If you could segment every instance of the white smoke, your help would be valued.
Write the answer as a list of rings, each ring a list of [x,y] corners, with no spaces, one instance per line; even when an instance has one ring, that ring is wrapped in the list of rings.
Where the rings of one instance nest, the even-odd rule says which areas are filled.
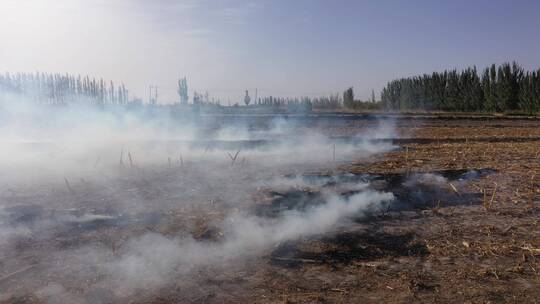
[[[155,233],[149,233],[131,240],[124,247],[120,256],[103,265],[102,271],[108,274],[113,279],[111,284],[119,284],[124,293],[137,288],[161,285],[169,281],[174,277],[181,277],[200,267],[216,264],[237,262],[247,257],[261,254],[265,250],[281,242],[325,233],[330,231],[338,224],[344,225],[352,217],[361,217],[366,212],[376,211],[383,207],[383,203],[393,200],[393,195],[389,193],[384,193],[367,190],[345,199],[335,195],[327,197],[326,203],[303,212],[290,210],[277,219],[268,219],[251,216],[244,214],[235,214],[226,218],[221,226],[225,239],[219,242],[198,241],[189,236],[183,237],[168,237]],[[101,252],[98,256],[107,256]]]
[[[47,245],[49,250],[33,254],[42,267],[30,276],[21,275],[16,281],[22,287],[46,273],[58,279],[54,284],[37,289],[36,295],[47,301],[61,298],[69,302],[83,302],[89,298],[74,293],[65,283],[90,284],[87,288],[104,288],[118,297],[131,294],[138,288],[157,288],[200,268],[217,264],[224,260],[234,263],[263,255],[273,246],[285,241],[328,233],[351,218],[376,211],[393,198],[392,194],[369,190],[369,185],[361,182],[337,182],[335,187],[324,187],[325,181],[309,182],[301,178],[279,178],[284,175],[302,176],[306,171],[334,170],[344,162],[364,158],[393,149],[391,143],[376,141],[377,126],[372,130],[374,135],[357,137],[338,142],[316,130],[298,130],[302,122],[277,119],[265,123],[266,127],[261,128],[249,123],[217,123],[203,116],[174,117],[166,107],[150,111],[144,108],[127,110],[122,108],[100,109],[79,105],[54,108],[22,102],[18,103],[4,103],[0,128],[0,182],[0,256],[16,256],[29,250],[16,244],[33,242]],[[282,212],[275,218],[258,217],[251,212],[260,202],[252,198],[262,187],[288,192],[293,188],[306,187],[322,191],[323,203]],[[192,217],[206,218],[208,226],[214,227],[220,236],[217,240],[198,240],[191,235]],[[161,226],[142,233],[139,229],[154,222],[154,214]],[[186,221],[185,228],[163,232],[177,223],[172,221]],[[340,194],[348,191],[357,193],[346,198]],[[382,136],[388,134],[386,125],[381,128]],[[181,217],[168,216],[179,213]]]

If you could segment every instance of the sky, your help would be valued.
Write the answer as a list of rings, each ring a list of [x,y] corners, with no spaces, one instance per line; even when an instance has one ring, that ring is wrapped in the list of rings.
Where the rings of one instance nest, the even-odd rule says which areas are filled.
[[[329,95],[353,87],[358,98],[368,99],[374,89],[377,95],[384,85],[392,79],[453,68],[459,69],[474,65],[481,68],[491,64],[515,60],[527,69],[540,69],[540,1],[458,0],[447,1],[433,0],[389,1],[329,0],[124,0],[0,0],[0,72],[55,72],[87,75],[126,84],[132,95],[148,100],[149,85],[157,85],[159,103],[177,102],[176,84],[179,77],[187,77],[191,98],[194,91],[205,92],[226,104],[241,101],[246,89],[253,98],[256,88],[258,96],[312,96]]]

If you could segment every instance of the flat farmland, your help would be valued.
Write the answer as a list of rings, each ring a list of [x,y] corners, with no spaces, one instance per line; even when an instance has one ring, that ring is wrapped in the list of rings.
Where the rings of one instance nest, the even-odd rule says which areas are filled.
[[[111,158],[101,148],[90,156],[76,153],[77,166],[45,175],[25,173],[31,169],[19,164],[20,181],[15,174],[2,182],[2,235],[0,263],[0,300],[4,303],[78,302],[83,303],[405,303],[417,302],[460,303],[534,303],[539,298],[540,274],[540,120],[530,119],[492,119],[352,116],[348,118],[295,117],[279,118],[244,117],[240,128],[227,118],[210,120],[199,129],[211,139],[194,145],[193,140],[152,142],[151,148],[141,140],[106,146]],[[46,155],[55,161],[58,149],[40,146]]]

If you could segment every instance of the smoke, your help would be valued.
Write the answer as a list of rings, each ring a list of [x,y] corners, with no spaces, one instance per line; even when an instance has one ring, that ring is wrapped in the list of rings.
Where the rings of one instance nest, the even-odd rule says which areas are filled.
[[[142,288],[149,292],[176,280],[187,280],[199,269],[226,263],[241,265],[244,260],[262,257],[274,246],[281,242],[328,233],[354,218],[377,212],[393,199],[393,194],[372,190],[366,181],[340,180],[330,177],[309,180],[301,177],[307,172],[331,172],[347,161],[362,159],[393,149],[391,144],[377,140],[378,129],[384,138],[390,134],[390,124],[375,125],[369,135],[359,134],[346,140],[337,141],[315,128],[305,131],[303,121],[280,118],[233,121],[220,116],[177,113],[167,107],[155,108],[96,107],[79,104],[57,107],[37,105],[11,97],[0,104],[2,119],[0,123],[0,169],[4,173],[0,178],[0,256],[9,257],[4,265],[7,273],[16,271],[28,262],[16,256],[32,256],[31,275],[20,274],[6,285],[7,294],[21,288],[45,301],[94,302],[105,297],[123,298]],[[264,188],[285,193],[307,187],[318,192],[318,200],[306,199],[301,208],[293,207],[276,212],[277,216],[267,217],[253,211],[267,203],[269,198],[261,198]],[[46,276],[51,283],[45,287],[40,283]]]
[[[448,184],[448,179],[439,174],[429,173],[418,173],[412,175],[404,182],[404,186],[409,188],[413,188],[421,186],[439,186]]]
[[[397,210],[405,208],[418,208],[448,206],[463,204],[464,201],[470,204],[479,202],[481,199],[476,191],[471,191],[471,182],[480,179],[494,171],[490,169],[482,169],[478,170],[452,170],[430,173],[415,173],[407,177],[401,184],[402,189],[394,190],[398,203],[394,204],[393,208]]]
[[[130,242],[126,247],[126,253],[105,266],[116,279],[123,284],[129,284],[131,288],[141,288],[150,284],[158,285],[178,274],[185,274],[196,268],[215,263],[229,263],[240,260],[248,256],[258,254],[269,247],[284,241],[328,232],[335,224],[353,216],[360,217],[366,211],[375,211],[382,207],[381,203],[393,200],[393,195],[389,193],[382,193],[371,191],[365,191],[345,199],[334,195],[327,198],[327,203],[304,212],[292,211],[286,213],[277,220],[270,220],[242,214],[235,214],[226,218],[221,228],[226,236],[225,240],[217,243],[196,241],[192,238],[168,238],[155,233],[147,234]]]

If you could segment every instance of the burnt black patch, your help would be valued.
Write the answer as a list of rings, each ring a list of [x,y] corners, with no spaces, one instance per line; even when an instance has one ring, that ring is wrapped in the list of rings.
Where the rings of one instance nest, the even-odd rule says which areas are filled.
[[[12,225],[21,225],[21,224],[25,225],[32,224],[42,218],[44,214],[44,208],[38,205],[19,205],[15,206],[9,207],[3,209],[7,216],[7,222]]]
[[[300,211],[305,211],[312,207],[324,204],[325,200],[322,196],[320,192],[301,190],[292,190],[284,193],[272,191],[268,193],[275,198],[268,204],[260,204],[255,207],[255,215],[262,217],[277,217],[284,212],[293,210]]]
[[[383,203],[382,208],[373,208],[363,213],[363,218],[377,215],[381,212],[419,210],[436,207],[476,204],[482,202],[482,194],[477,192],[467,192],[461,185],[473,180],[481,178],[497,171],[489,168],[483,168],[472,170],[444,170],[420,173],[405,174],[401,173],[379,174],[352,174],[330,175],[303,175],[301,180],[310,186],[306,188],[298,187],[292,187],[286,191],[267,190],[265,195],[271,201],[254,206],[255,215],[263,217],[277,217],[288,211],[304,211],[326,203],[323,193],[324,189],[339,190],[338,194],[345,199],[361,191],[356,189],[347,190],[347,188],[340,189],[340,185],[365,183],[369,184],[369,188],[377,191],[394,193],[395,199],[391,202]],[[293,180],[297,176],[288,176]]]
[[[347,265],[357,261],[372,261],[388,257],[397,257],[410,256],[419,257],[426,256],[429,252],[425,244],[415,241],[414,235],[410,233],[404,234],[391,234],[379,232],[372,232],[360,233],[346,232],[331,236],[322,238],[316,242],[322,249],[311,251],[307,249],[300,249],[300,247],[309,247],[310,242],[304,243],[291,241],[282,243],[274,250],[270,253],[270,263],[275,266],[290,268],[294,268],[299,267],[307,263],[326,264],[335,267],[342,265]]]

